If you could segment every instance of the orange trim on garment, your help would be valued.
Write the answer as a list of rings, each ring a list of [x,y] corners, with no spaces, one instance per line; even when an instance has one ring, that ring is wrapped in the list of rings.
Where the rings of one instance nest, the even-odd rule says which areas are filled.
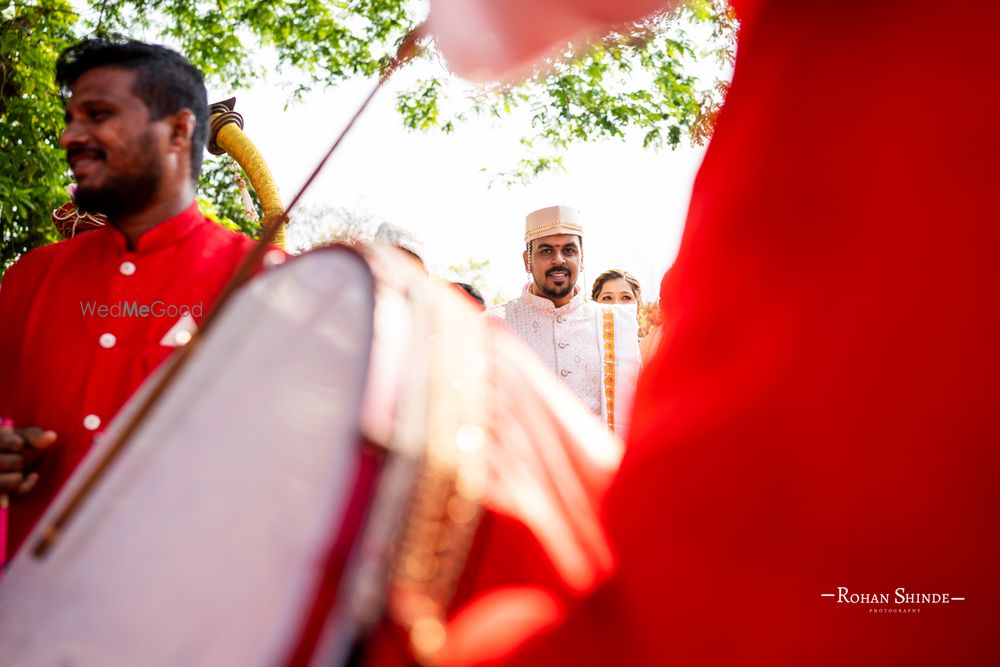
[[[608,429],[615,432],[614,406],[615,390],[615,338],[614,334],[615,326],[613,310],[606,307],[603,311],[603,355],[604,399],[606,407],[606,421]]]

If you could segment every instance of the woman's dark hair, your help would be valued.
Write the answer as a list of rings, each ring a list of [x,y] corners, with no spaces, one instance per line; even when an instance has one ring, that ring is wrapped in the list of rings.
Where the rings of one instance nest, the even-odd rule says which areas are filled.
[[[152,120],[156,120],[186,108],[195,115],[196,125],[191,141],[191,157],[192,175],[196,182],[200,173],[204,150],[208,135],[208,112],[207,93],[201,72],[179,53],[166,47],[130,40],[90,38],[66,48],[58,58],[55,69],[56,81],[65,96],[72,85],[87,71],[101,67],[112,67],[130,70],[136,72],[132,92],[146,104]]]

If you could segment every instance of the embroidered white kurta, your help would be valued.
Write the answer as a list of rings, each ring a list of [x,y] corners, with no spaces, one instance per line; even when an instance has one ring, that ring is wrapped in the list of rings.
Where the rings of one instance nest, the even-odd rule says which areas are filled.
[[[589,299],[583,290],[579,290],[569,303],[557,308],[549,299],[530,293],[531,282],[523,289],[521,297],[486,311],[486,315],[502,320],[531,347],[554,372],[565,381],[595,415],[600,415],[605,422],[613,425],[616,433],[623,436],[626,431],[637,377],[641,364],[638,343],[638,329],[635,306],[599,304]],[[606,350],[604,343],[611,340],[612,334],[604,334],[604,312],[613,313],[613,348]],[[606,368],[605,361],[611,364]]]

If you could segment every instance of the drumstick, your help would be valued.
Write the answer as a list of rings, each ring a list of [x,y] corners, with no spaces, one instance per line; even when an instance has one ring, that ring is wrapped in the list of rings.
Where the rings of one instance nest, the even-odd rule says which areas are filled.
[[[108,445],[103,457],[90,471],[55,518],[44,528],[32,551],[33,557],[42,558],[47,554],[71,520],[149,414],[189,360],[205,332],[223,310],[233,293],[252,276],[266,253],[271,250],[271,243],[292,210],[318,175],[377,93],[394,72],[420,52],[420,43],[427,31],[422,23],[404,38],[395,55],[382,72],[376,84],[299,190],[283,213],[270,215],[262,223],[263,231],[260,238],[219,293],[214,305],[206,314],[200,327],[185,346],[175,352],[172,362],[141,402],[131,417],[124,425],[115,439]]]

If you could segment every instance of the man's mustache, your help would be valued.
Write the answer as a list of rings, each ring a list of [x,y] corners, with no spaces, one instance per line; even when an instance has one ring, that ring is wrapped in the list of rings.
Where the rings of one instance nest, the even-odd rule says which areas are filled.
[[[66,154],[67,161],[70,162],[74,159],[80,156],[88,156],[97,159],[103,160],[105,157],[105,152],[99,148],[93,147],[75,147],[67,149]]]
[[[566,265],[561,266],[553,267],[545,272],[546,277],[550,277],[552,273],[557,272],[564,272],[568,274],[570,273],[569,267]]]

